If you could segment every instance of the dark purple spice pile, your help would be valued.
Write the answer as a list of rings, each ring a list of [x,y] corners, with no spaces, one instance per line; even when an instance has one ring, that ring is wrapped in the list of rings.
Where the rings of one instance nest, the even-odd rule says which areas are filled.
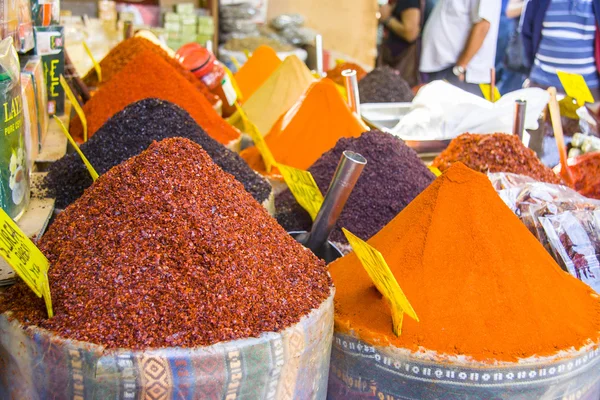
[[[231,175],[223,172],[200,146],[186,139],[174,138],[153,143],[147,150],[106,172],[74,203],[61,213],[40,242],[40,248],[50,261],[49,278],[55,316],[47,320],[43,301],[35,296],[22,281],[7,290],[0,303],[0,312],[11,310],[19,321],[51,330],[63,337],[104,345],[108,348],[194,347],[255,336],[268,331],[279,331],[294,324],[321,304],[330,294],[331,281],[325,265],[286,233]]]
[[[386,66],[377,68],[368,73],[358,84],[361,103],[377,103],[400,102],[412,102],[414,95],[409,85],[400,75],[398,71]]]
[[[343,138],[338,141],[335,147],[321,156],[309,169],[322,193],[325,194],[344,150],[350,150],[361,154],[367,159],[367,163],[343,210],[335,228],[332,232],[329,239],[335,242],[347,244],[347,241],[340,228],[344,227],[365,241],[379,231],[401,211],[436,178],[423,163],[415,152],[400,139],[390,134],[379,131],[364,132],[359,138]],[[297,204],[291,192],[287,190],[276,196],[277,221],[288,231],[299,230],[310,230],[312,223],[309,214]]]
[[[271,187],[267,180],[258,175],[235,153],[229,150],[209,136],[186,111],[174,104],[163,100],[149,98],[131,104],[108,120],[81,148],[92,165],[99,174],[103,174],[113,167],[145,150],[152,142],[171,137],[182,137],[187,138],[201,145],[217,165],[243,183],[245,188],[260,203],[264,202],[271,194]],[[84,190],[92,184],[92,180],[79,156],[75,153],[71,153],[52,165],[44,181],[49,196],[56,198],[56,208],[64,209],[83,194]]]

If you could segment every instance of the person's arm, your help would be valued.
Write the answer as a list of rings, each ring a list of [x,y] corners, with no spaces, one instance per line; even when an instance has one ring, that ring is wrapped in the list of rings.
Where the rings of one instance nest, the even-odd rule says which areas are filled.
[[[524,5],[524,1],[522,0],[509,0],[509,2],[506,11],[506,16],[510,19],[512,19],[520,17],[522,13]]]
[[[471,29],[466,45],[458,59],[456,65],[465,69],[473,57],[475,56],[482,46],[485,39],[490,28],[490,22],[484,19],[474,24]],[[464,73],[459,78],[462,82],[466,78]]]
[[[528,1],[524,7],[524,13],[522,21],[521,30],[521,36],[525,55],[527,59],[531,66],[535,56],[533,46],[533,35],[534,23],[537,10],[534,2]]]
[[[417,8],[411,8],[404,10],[401,14],[401,20],[394,17],[390,18],[385,25],[389,29],[409,43],[416,41],[420,33],[421,11]]]

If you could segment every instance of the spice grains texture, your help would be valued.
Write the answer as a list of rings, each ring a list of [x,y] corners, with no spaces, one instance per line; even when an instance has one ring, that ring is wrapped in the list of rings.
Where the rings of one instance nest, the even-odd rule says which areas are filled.
[[[553,356],[562,350],[579,349],[585,345],[600,342],[600,299],[590,287],[562,270],[537,240],[499,197],[486,176],[457,163],[438,178],[368,243],[381,252],[400,286],[419,318],[419,322],[405,316],[401,335],[397,338],[392,332],[392,317],[388,304],[375,287],[354,252],[329,265],[336,289],[335,306],[336,331],[354,331],[363,340],[378,346],[390,345],[414,351],[425,350],[437,352],[441,360],[448,356],[462,356],[479,361],[493,363],[497,361],[513,362],[533,356]]]
[[[140,53],[99,90],[83,107],[87,122],[88,132],[88,137],[92,136],[108,119],[132,103],[147,98],[158,98],[172,102],[186,110],[194,119],[212,138],[225,145],[239,138],[240,133],[219,116],[212,106],[192,84],[178,73],[172,66],[151,50],[146,50]],[[83,142],[83,130],[81,122],[77,116],[70,123],[70,132],[74,139]]]
[[[414,95],[410,86],[400,75],[399,71],[397,71],[387,66],[374,69],[361,79],[358,84],[361,103],[379,103],[410,102],[414,99]]]
[[[472,169],[479,172],[505,172],[519,174],[528,176],[539,181],[557,184],[561,184],[561,179],[549,168],[542,163],[533,150],[524,146],[517,136],[502,133],[486,134],[476,134],[464,133],[451,141],[447,148],[435,158],[432,165],[443,172],[456,162],[460,162]]]
[[[198,145],[186,139],[173,138],[153,143],[146,151],[115,167],[98,179],[82,197],[62,212],[40,241],[40,248],[50,261],[49,278],[55,316],[47,320],[44,305],[21,281],[7,290],[0,306],[0,312],[11,310],[17,319],[27,325],[38,325],[64,337],[103,345],[109,348],[139,349],[177,346],[186,347],[211,345],[218,342],[258,336],[263,332],[282,330],[297,322],[330,296],[331,281],[325,265],[286,233],[231,175],[223,172]]]
[[[346,150],[357,152],[367,159],[367,163],[348,200],[330,236],[330,240],[346,245],[347,241],[342,231],[344,227],[365,241],[379,231],[403,209],[436,178],[423,163],[415,152],[400,139],[388,133],[374,130],[363,133],[359,138],[342,138],[336,143],[335,147],[323,154],[308,170],[313,176],[321,192],[325,194],[334,175],[342,153]],[[312,224],[309,214],[298,205],[290,191],[286,190],[276,197],[277,220],[287,231],[310,230]]]
[[[79,147],[98,173],[103,174],[116,165],[142,152],[153,142],[172,137],[185,137],[201,145],[217,165],[240,181],[248,192],[260,203],[268,199],[272,189],[268,182],[253,171],[239,156],[214,140],[197,124],[185,110],[170,102],[158,99],[144,99],[128,106],[110,119],[86,142]],[[82,195],[85,189],[92,184],[91,176],[77,153],[70,153],[50,166],[48,173],[44,180],[44,185],[48,190],[49,196],[56,199],[56,208],[63,209]]]

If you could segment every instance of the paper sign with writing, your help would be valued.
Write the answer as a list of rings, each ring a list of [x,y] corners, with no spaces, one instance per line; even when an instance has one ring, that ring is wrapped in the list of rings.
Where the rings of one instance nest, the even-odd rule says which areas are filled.
[[[299,204],[308,212],[312,219],[314,221],[322,205],[324,199],[313,177],[310,172],[287,166],[280,164],[276,164],[290,190]]]
[[[89,172],[91,177],[92,177],[93,181],[97,180],[98,176],[99,176],[91,164],[80,149],[76,142],[73,139],[65,126],[62,122],[57,116],[53,116],[70,143],[74,148],[81,158]]]
[[[87,122],[85,114],[67,82],[63,75],[60,75],[60,83],[64,90],[67,97],[71,103],[80,119],[82,125],[83,131],[83,138],[84,142],[87,142],[88,136]]]
[[[491,91],[490,84],[480,84],[480,89],[485,99],[489,101],[494,102],[498,101],[501,97],[501,95],[497,87],[494,87],[494,98],[492,101],[491,96]]]
[[[85,41],[82,42],[82,43],[85,50],[87,54],[90,58],[93,64],[93,68],[95,69],[99,83],[102,82],[102,77],[101,68],[99,64],[96,60],[91,51],[89,47]]]
[[[576,112],[581,106],[579,104],[574,98],[568,96],[559,101],[560,115],[570,118],[578,120],[579,117]]]
[[[44,297],[47,309],[48,315],[51,319],[53,313],[47,274],[49,265],[48,261],[41,251],[34,244],[20,229],[12,219],[0,208],[0,254],[21,278],[38,297]]]
[[[437,177],[441,176],[442,174],[442,172],[436,167],[432,166],[428,166],[428,169]]]
[[[418,317],[399,285],[381,253],[370,245],[343,228],[343,232],[356,255],[358,257],[366,271],[378,290],[387,300],[390,304],[392,315],[393,331],[396,336],[400,336],[401,332],[404,313],[419,322]]]
[[[267,172],[271,172],[272,167],[277,165],[275,159],[267,145],[262,134],[258,130],[258,129],[248,118],[241,106],[236,102],[235,106],[239,114],[242,119],[245,131],[252,139],[254,143],[261,155]]]
[[[585,103],[594,103],[594,98],[585,80],[581,75],[562,71],[557,71],[557,74],[560,80],[567,95],[577,100],[580,105],[583,105]]]

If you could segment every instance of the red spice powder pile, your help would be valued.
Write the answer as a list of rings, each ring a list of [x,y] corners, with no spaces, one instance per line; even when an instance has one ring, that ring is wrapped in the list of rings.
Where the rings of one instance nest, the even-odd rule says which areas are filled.
[[[455,162],[462,162],[470,168],[483,173],[492,172],[509,172],[529,176],[539,181],[557,184],[561,183],[561,179],[549,168],[540,161],[534,151],[524,146],[517,136],[502,133],[486,134],[475,134],[465,133],[452,140],[448,148],[436,157],[433,162],[433,166],[443,172]]]
[[[367,72],[359,65],[354,63],[348,62],[337,64],[337,65],[326,73],[326,76],[337,84],[343,86],[345,85],[345,79],[342,75],[343,71],[348,69],[355,70],[357,74],[357,80],[359,81],[367,75]]]
[[[574,178],[574,189],[583,195],[591,198],[600,199],[600,152],[593,152],[595,153],[586,154],[577,158],[576,163],[572,166],[570,168]]]
[[[18,320],[54,331],[64,337],[100,344],[110,348],[191,347],[256,336],[263,332],[284,330],[318,306],[330,295],[331,282],[325,264],[291,238],[245,190],[239,182],[216,166],[201,147],[187,139],[173,138],[154,143],[144,152],[115,167],[99,178],[79,199],[60,214],[41,240],[40,248],[50,261],[49,278],[55,316],[48,321],[43,303],[21,282],[8,289],[0,306],[1,313],[11,309]]]
[[[141,37],[132,37],[121,42],[106,55],[99,63],[101,68],[103,81],[99,83],[95,69],[92,67],[83,79],[87,85],[95,87],[105,84],[109,81],[132,60],[143,51],[150,50],[159,56],[168,63],[199,90],[212,105],[216,104],[218,100],[217,96],[210,92],[206,85],[185,68],[158,45],[148,40]]]
[[[496,360],[513,362],[531,356],[549,356],[574,347],[578,349],[592,341],[598,343],[600,336],[600,300],[590,287],[560,269],[544,248],[498,196],[486,176],[457,163],[436,180],[383,229],[367,242],[382,253],[402,289],[419,317],[420,323],[405,316],[401,336],[397,337],[392,333],[392,320],[389,306],[376,289],[354,253],[329,265],[336,289],[336,330],[355,331],[361,339],[377,345],[391,345],[416,351],[421,347],[445,355],[464,355],[480,361],[492,362]]]
[[[165,61],[152,51],[146,50],[138,55],[97,92],[83,107],[86,116],[88,129],[88,136],[92,136],[108,119],[131,103],[148,98],[157,98],[175,103],[187,111],[202,128],[214,139],[225,145],[239,138],[239,132],[220,117],[205,98],[190,82],[180,75]],[[83,134],[81,122],[77,116],[71,122],[70,133],[78,141],[83,141]]]

